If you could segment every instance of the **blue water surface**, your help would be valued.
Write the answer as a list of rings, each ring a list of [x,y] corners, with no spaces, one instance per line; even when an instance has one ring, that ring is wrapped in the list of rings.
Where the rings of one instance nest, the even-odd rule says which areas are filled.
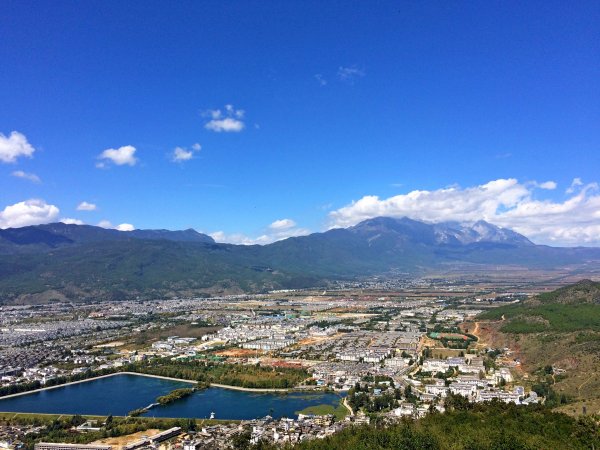
[[[126,415],[129,411],[146,406],[154,402],[157,397],[178,388],[194,386],[193,384],[129,374],[120,374],[113,376],[6,399],[0,399],[0,412],[16,412],[99,415]],[[337,406],[341,397],[334,393],[310,393],[294,392],[282,394],[278,393],[259,393],[240,391],[211,387],[167,405],[153,407],[144,415],[150,417],[193,418],[207,418],[213,411],[218,419],[250,419],[264,416],[269,414],[275,417],[295,417],[297,412],[309,406],[328,404]]]

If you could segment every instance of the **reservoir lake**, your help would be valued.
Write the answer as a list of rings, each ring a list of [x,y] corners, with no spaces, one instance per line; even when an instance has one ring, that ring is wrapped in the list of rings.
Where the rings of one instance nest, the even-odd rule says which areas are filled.
[[[120,374],[88,381],[10,398],[0,399],[0,412],[100,415],[126,416],[129,411],[147,406],[154,402],[158,396],[164,395],[175,389],[194,386],[190,383],[127,374]],[[301,392],[279,393],[260,393],[211,387],[169,404],[155,406],[142,416],[151,417],[190,418],[208,418],[213,411],[216,419],[252,419],[271,415],[276,418],[285,417],[295,417],[298,412],[310,406],[326,404],[337,407],[342,396],[335,393],[309,393]]]

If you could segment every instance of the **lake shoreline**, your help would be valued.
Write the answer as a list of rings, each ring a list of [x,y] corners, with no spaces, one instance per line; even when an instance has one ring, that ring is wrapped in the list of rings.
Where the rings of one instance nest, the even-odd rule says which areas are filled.
[[[140,405],[151,405],[156,406],[140,414],[140,417],[154,418],[208,418],[216,412],[218,419],[233,420],[248,420],[270,415],[282,417],[293,417],[296,411],[325,404],[337,406],[341,401],[339,394],[330,392],[304,391],[295,389],[283,390],[256,389],[225,385],[213,385],[214,389],[201,389],[182,399],[163,405],[154,405],[158,396],[167,396],[179,389],[195,388],[196,381],[179,378],[133,372],[118,372],[38,390],[0,398],[0,410],[15,413],[102,415],[125,416],[140,409]],[[96,380],[95,383],[84,383]]]
[[[7,395],[0,397],[0,400],[17,397],[44,391],[87,382],[120,375],[134,375],[179,382],[182,382],[192,384],[197,384],[197,381],[158,375],[136,372],[122,371],[88,378],[81,380],[68,382],[61,384]],[[302,389],[292,388],[249,388],[238,386],[227,385],[215,383],[210,383],[210,387],[233,390],[260,393],[284,393],[303,391]]]

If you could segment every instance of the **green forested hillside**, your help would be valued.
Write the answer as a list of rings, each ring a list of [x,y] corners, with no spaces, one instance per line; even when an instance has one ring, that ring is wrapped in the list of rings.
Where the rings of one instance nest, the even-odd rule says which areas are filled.
[[[515,357],[522,363],[521,368],[527,372],[527,379],[523,382],[530,382],[548,386],[555,396],[564,400],[560,410],[573,414],[580,414],[584,411],[593,412],[600,412],[600,302],[600,284],[586,279],[577,283],[529,299],[521,303],[497,308],[480,315],[478,319],[491,321],[486,323],[480,322],[482,329],[495,330],[487,333],[487,345],[494,347],[508,347],[515,350]]]
[[[171,296],[191,296],[209,293],[234,293],[284,288],[298,288],[322,286],[331,280],[402,272],[416,274],[460,264],[506,264],[530,267],[556,267],[566,264],[588,264],[592,261],[600,261],[600,249],[578,249],[556,248],[535,245],[516,233],[486,224],[482,236],[471,229],[457,229],[454,225],[428,224],[408,219],[379,218],[365,221],[353,227],[291,238],[267,245],[236,245],[215,243],[210,237],[193,231],[139,230],[124,232],[89,226],[53,224],[0,231],[0,302],[45,302],[55,300],[153,298]]]
[[[583,280],[578,283],[564,287],[549,293],[545,293],[519,304],[505,306],[493,309],[481,315],[480,318],[486,320],[498,320],[503,319],[507,322],[502,326],[501,331],[511,333],[568,332],[585,330],[600,331],[600,283],[595,283],[589,280]]]
[[[282,275],[255,269],[243,252],[232,253],[228,247],[211,244],[174,242],[163,240],[132,240],[84,244],[75,247],[63,248],[46,253],[4,256],[0,258],[0,299],[6,299],[53,290],[70,298],[103,298],[116,299],[141,297],[150,298],[175,293],[198,292],[213,287],[216,291],[229,289],[254,290],[275,286],[284,279]]]
[[[551,412],[542,406],[529,407],[493,403],[468,406],[467,410],[455,410],[442,414],[434,413],[416,421],[408,420],[396,425],[386,426],[369,426],[351,427],[322,440],[313,440],[300,444],[297,448],[305,450],[335,450],[339,449],[368,450],[529,450],[537,449],[558,450],[592,449],[600,447],[600,436],[597,421],[590,417],[573,418],[563,414]]]

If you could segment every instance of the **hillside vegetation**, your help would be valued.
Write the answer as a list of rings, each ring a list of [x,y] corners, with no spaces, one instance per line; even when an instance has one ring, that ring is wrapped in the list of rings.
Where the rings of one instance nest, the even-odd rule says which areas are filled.
[[[443,414],[433,413],[417,421],[408,420],[396,425],[386,427],[372,426],[351,427],[322,440],[307,441],[294,448],[305,450],[331,450],[335,449],[370,450],[520,450],[546,449],[567,450],[600,448],[600,436],[597,423],[590,416],[577,419],[558,413],[554,413],[541,406],[533,407],[523,407],[498,403],[472,405],[468,410],[454,410]]]
[[[89,226],[54,224],[0,230],[0,303],[34,303],[88,299],[111,300],[257,292],[274,289],[325,286],[329,280],[402,272],[417,274],[425,271],[444,269],[457,264],[507,265],[540,268],[587,265],[600,260],[600,248],[557,248],[535,245],[517,233],[482,222],[467,226],[450,223],[429,224],[405,218],[397,219],[381,217],[364,221],[352,227],[286,239],[267,245],[235,245],[215,243],[210,237],[193,231],[139,230],[124,232]]]
[[[581,282],[547,293],[542,294],[518,304],[499,307],[482,314],[480,318],[486,320],[498,320],[503,319],[507,322],[499,330],[508,333],[537,333],[546,331],[553,332],[568,332],[584,330],[600,331],[600,283],[596,283],[589,280],[582,280]]]
[[[489,346],[514,348],[518,357],[531,382],[543,387],[553,399],[561,398],[560,410],[575,414],[600,411],[600,284],[586,279],[577,283],[529,299],[521,303],[497,308],[481,314],[478,319],[486,322],[481,324],[481,328],[488,331],[486,338]]]

